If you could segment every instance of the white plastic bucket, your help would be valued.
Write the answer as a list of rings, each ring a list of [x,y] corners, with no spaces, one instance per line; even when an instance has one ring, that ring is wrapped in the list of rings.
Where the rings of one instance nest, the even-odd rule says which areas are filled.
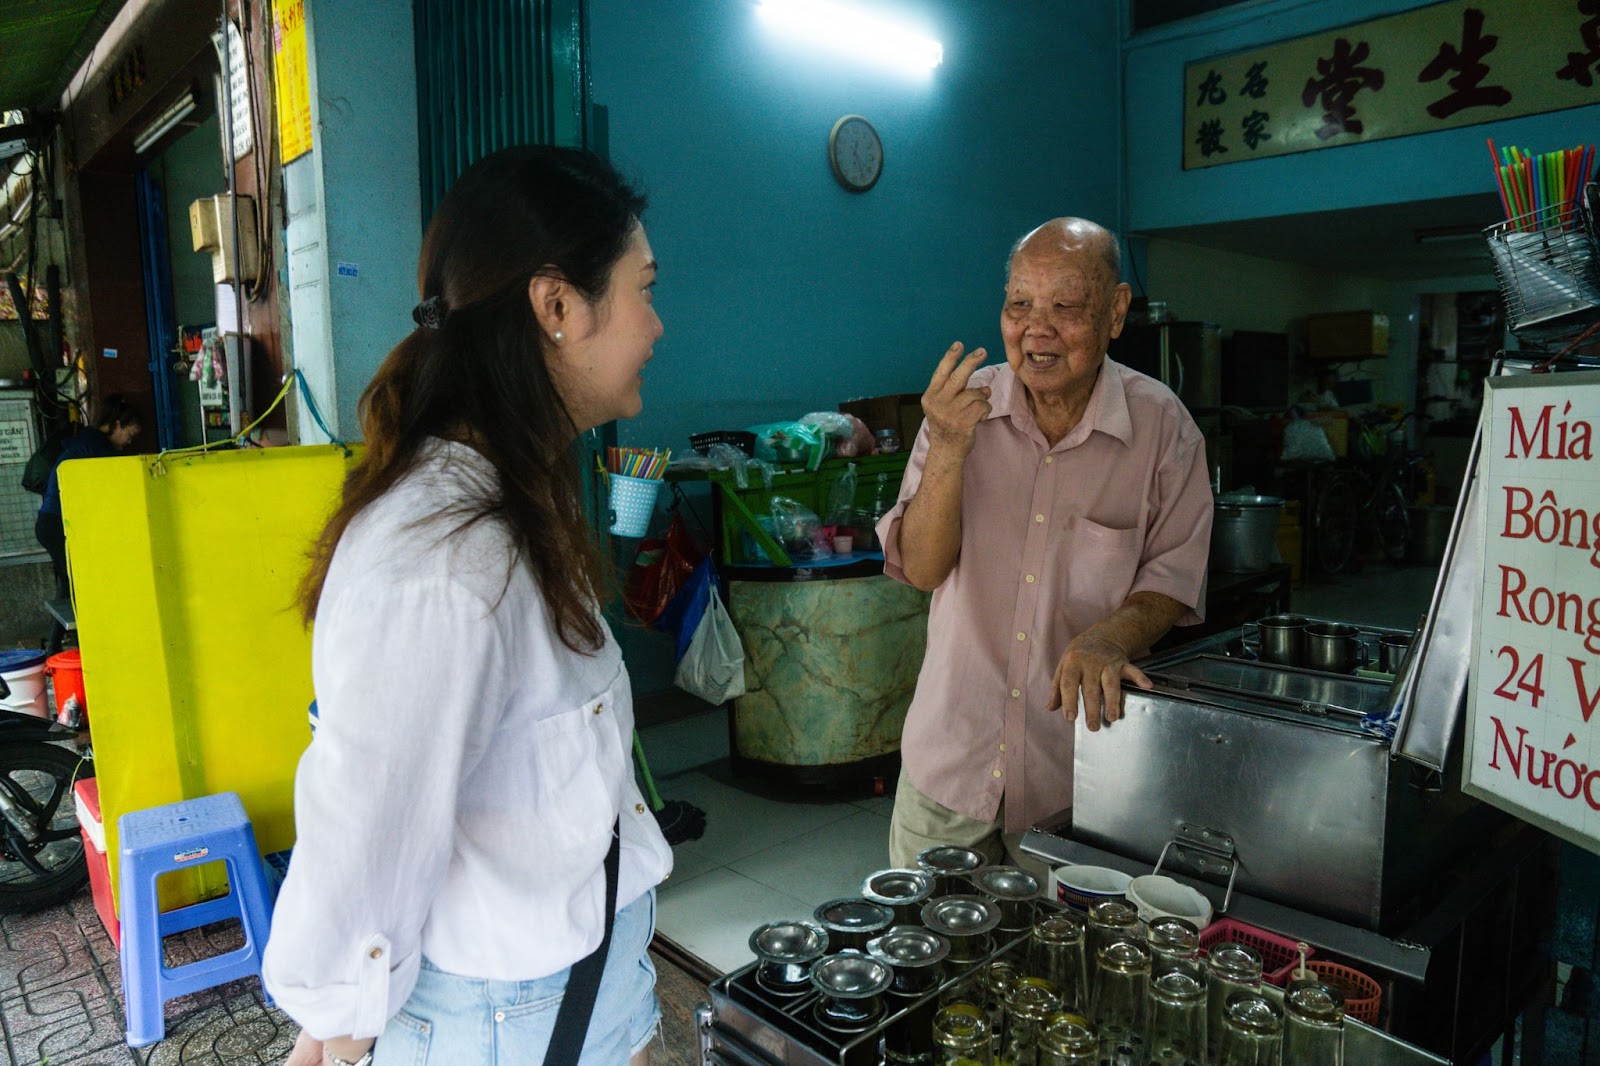
[[[612,522],[610,530],[613,535],[639,538],[647,534],[653,514],[657,495],[662,484],[662,480],[639,478],[614,473],[609,475],[610,503]]]
[[[1164,876],[1156,875],[1145,875],[1132,880],[1127,891],[1127,899],[1136,906],[1141,920],[1147,923],[1157,918],[1168,916],[1185,919],[1202,930],[1211,924],[1213,909],[1208,899],[1197,890]]]
[[[45,657],[43,653],[21,652],[0,652],[0,676],[11,690],[8,697],[0,701],[0,708],[12,712],[23,713],[42,718],[49,718],[45,677]]]
[[[1058,901],[1079,910],[1086,910],[1090,903],[1100,898],[1125,896],[1132,877],[1114,869],[1084,865],[1066,865],[1053,868],[1051,874],[1050,894]]]

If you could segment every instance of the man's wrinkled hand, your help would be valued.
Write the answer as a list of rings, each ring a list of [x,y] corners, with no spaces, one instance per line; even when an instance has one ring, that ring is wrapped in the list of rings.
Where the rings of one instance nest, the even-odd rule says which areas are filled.
[[[1130,662],[1126,651],[1111,641],[1088,632],[1081,635],[1070,643],[1055,669],[1048,711],[1063,710],[1068,723],[1077,720],[1080,700],[1090,732],[1098,731],[1102,723],[1111,724],[1122,716],[1122,682],[1130,681],[1144,690],[1154,687],[1149,678]]]
[[[289,1055],[285,1060],[283,1066],[323,1066],[323,1042],[312,1037],[302,1029]]]
[[[950,347],[938,365],[922,398],[922,408],[927,419],[930,443],[964,458],[971,450],[975,441],[977,425],[990,413],[989,387],[969,388],[970,378],[987,357],[986,349],[979,348],[962,358],[963,345],[958,341]]]

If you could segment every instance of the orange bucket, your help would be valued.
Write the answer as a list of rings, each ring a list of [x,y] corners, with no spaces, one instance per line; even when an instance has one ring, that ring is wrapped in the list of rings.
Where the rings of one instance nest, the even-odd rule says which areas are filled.
[[[51,656],[46,660],[46,674],[51,677],[56,711],[55,717],[59,724],[73,728],[84,728],[87,724],[87,709],[80,649],[70,649]]]

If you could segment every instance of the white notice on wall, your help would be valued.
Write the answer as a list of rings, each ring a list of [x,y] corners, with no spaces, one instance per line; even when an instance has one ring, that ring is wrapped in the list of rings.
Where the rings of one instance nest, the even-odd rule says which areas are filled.
[[[0,466],[11,464],[26,463],[33,450],[33,439],[31,425],[27,419],[0,421]]]
[[[1600,373],[1580,373],[1489,379],[1486,403],[1489,409],[1481,455],[1484,563],[1472,653],[1464,777],[1465,791],[1600,854],[1600,610],[1600,459],[1596,458],[1596,433],[1600,426]]]
[[[213,33],[212,38],[219,60],[217,100],[220,106],[230,104],[231,120],[229,127],[223,131],[223,149],[226,154],[228,133],[231,129],[233,156],[235,163],[253,150],[253,123],[251,119],[250,86],[243,42],[236,25],[230,20],[226,27],[228,51],[225,64],[229,75],[226,89],[221,83],[221,72],[223,64],[221,33]]]

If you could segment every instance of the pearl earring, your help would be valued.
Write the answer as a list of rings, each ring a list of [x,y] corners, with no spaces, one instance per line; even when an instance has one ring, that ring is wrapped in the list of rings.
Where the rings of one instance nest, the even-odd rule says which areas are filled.
[[[564,341],[564,333],[558,329],[552,334],[552,338],[556,343],[560,343]]]

